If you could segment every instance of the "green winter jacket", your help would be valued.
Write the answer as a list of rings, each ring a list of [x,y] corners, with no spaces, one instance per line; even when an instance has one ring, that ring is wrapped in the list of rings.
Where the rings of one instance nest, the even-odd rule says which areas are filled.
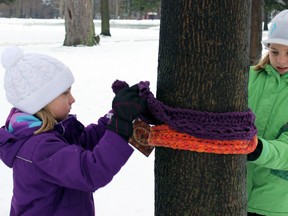
[[[248,212],[255,212],[262,215],[273,216],[288,216],[288,124],[284,125],[288,122],[288,74],[281,75],[269,65],[266,65],[265,69],[257,72],[250,68],[248,91],[248,100],[249,106],[255,114],[256,118],[255,124],[258,130],[258,138],[262,140],[263,146],[262,152],[257,160],[248,162],[247,188],[248,194]]]

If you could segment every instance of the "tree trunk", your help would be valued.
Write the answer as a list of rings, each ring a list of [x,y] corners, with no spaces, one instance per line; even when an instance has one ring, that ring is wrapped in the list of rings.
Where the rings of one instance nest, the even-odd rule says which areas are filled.
[[[268,30],[269,16],[268,18],[269,14],[268,16],[268,11],[266,10],[264,10],[264,25],[263,30],[267,31]]]
[[[110,25],[109,20],[110,22],[109,7],[109,0],[101,0],[101,35],[107,36],[111,36],[110,31]]]
[[[79,45],[92,46],[97,44],[95,33],[95,29],[93,21],[93,0],[65,0],[64,12],[65,20],[65,28],[66,34],[64,42],[64,46],[75,46]]]
[[[65,18],[64,14],[64,10],[65,0],[59,0],[58,10],[59,12],[59,17],[61,18]]]
[[[157,86],[157,99],[172,107],[188,108],[193,110],[215,112],[246,111],[248,106],[247,92],[249,61],[249,39],[251,4],[251,0],[235,0],[231,1],[223,0],[162,0],[159,51],[159,58]],[[155,216],[162,216],[236,216],[246,216],[246,155],[229,155],[202,153],[158,147],[155,152]]]
[[[263,11],[263,0],[253,0],[252,3],[251,22],[251,27],[250,25],[251,30],[250,35],[250,65],[254,65],[257,64],[260,59],[262,55],[262,46],[261,42],[262,36],[262,31]]]

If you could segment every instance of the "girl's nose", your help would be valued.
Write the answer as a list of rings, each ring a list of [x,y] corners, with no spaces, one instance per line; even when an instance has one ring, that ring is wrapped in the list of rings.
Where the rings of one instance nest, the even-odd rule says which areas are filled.
[[[72,94],[70,94],[69,103],[72,104],[75,102],[75,99]]]

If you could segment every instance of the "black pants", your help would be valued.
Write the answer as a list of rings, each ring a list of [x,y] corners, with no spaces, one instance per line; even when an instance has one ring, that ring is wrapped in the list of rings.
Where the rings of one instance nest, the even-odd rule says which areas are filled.
[[[260,215],[255,213],[249,213],[248,211],[247,216],[262,216],[264,215]]]

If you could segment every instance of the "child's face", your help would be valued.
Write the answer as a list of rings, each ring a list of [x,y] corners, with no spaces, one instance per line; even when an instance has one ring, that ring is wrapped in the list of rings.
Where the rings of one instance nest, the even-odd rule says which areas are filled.
[[[75,101],[75,100],[71,93],[71,88],[68,89],[56,98],[46,106],[46,109],[50,111],[57,121],[61,121],[67,118],[70,112],[72,105]]]
[[[270,44],[269,49],[269,56],[270,62],[273,68],[277,70],[280,75],[284,74],[288,72],[288,46],[279,44]]]

